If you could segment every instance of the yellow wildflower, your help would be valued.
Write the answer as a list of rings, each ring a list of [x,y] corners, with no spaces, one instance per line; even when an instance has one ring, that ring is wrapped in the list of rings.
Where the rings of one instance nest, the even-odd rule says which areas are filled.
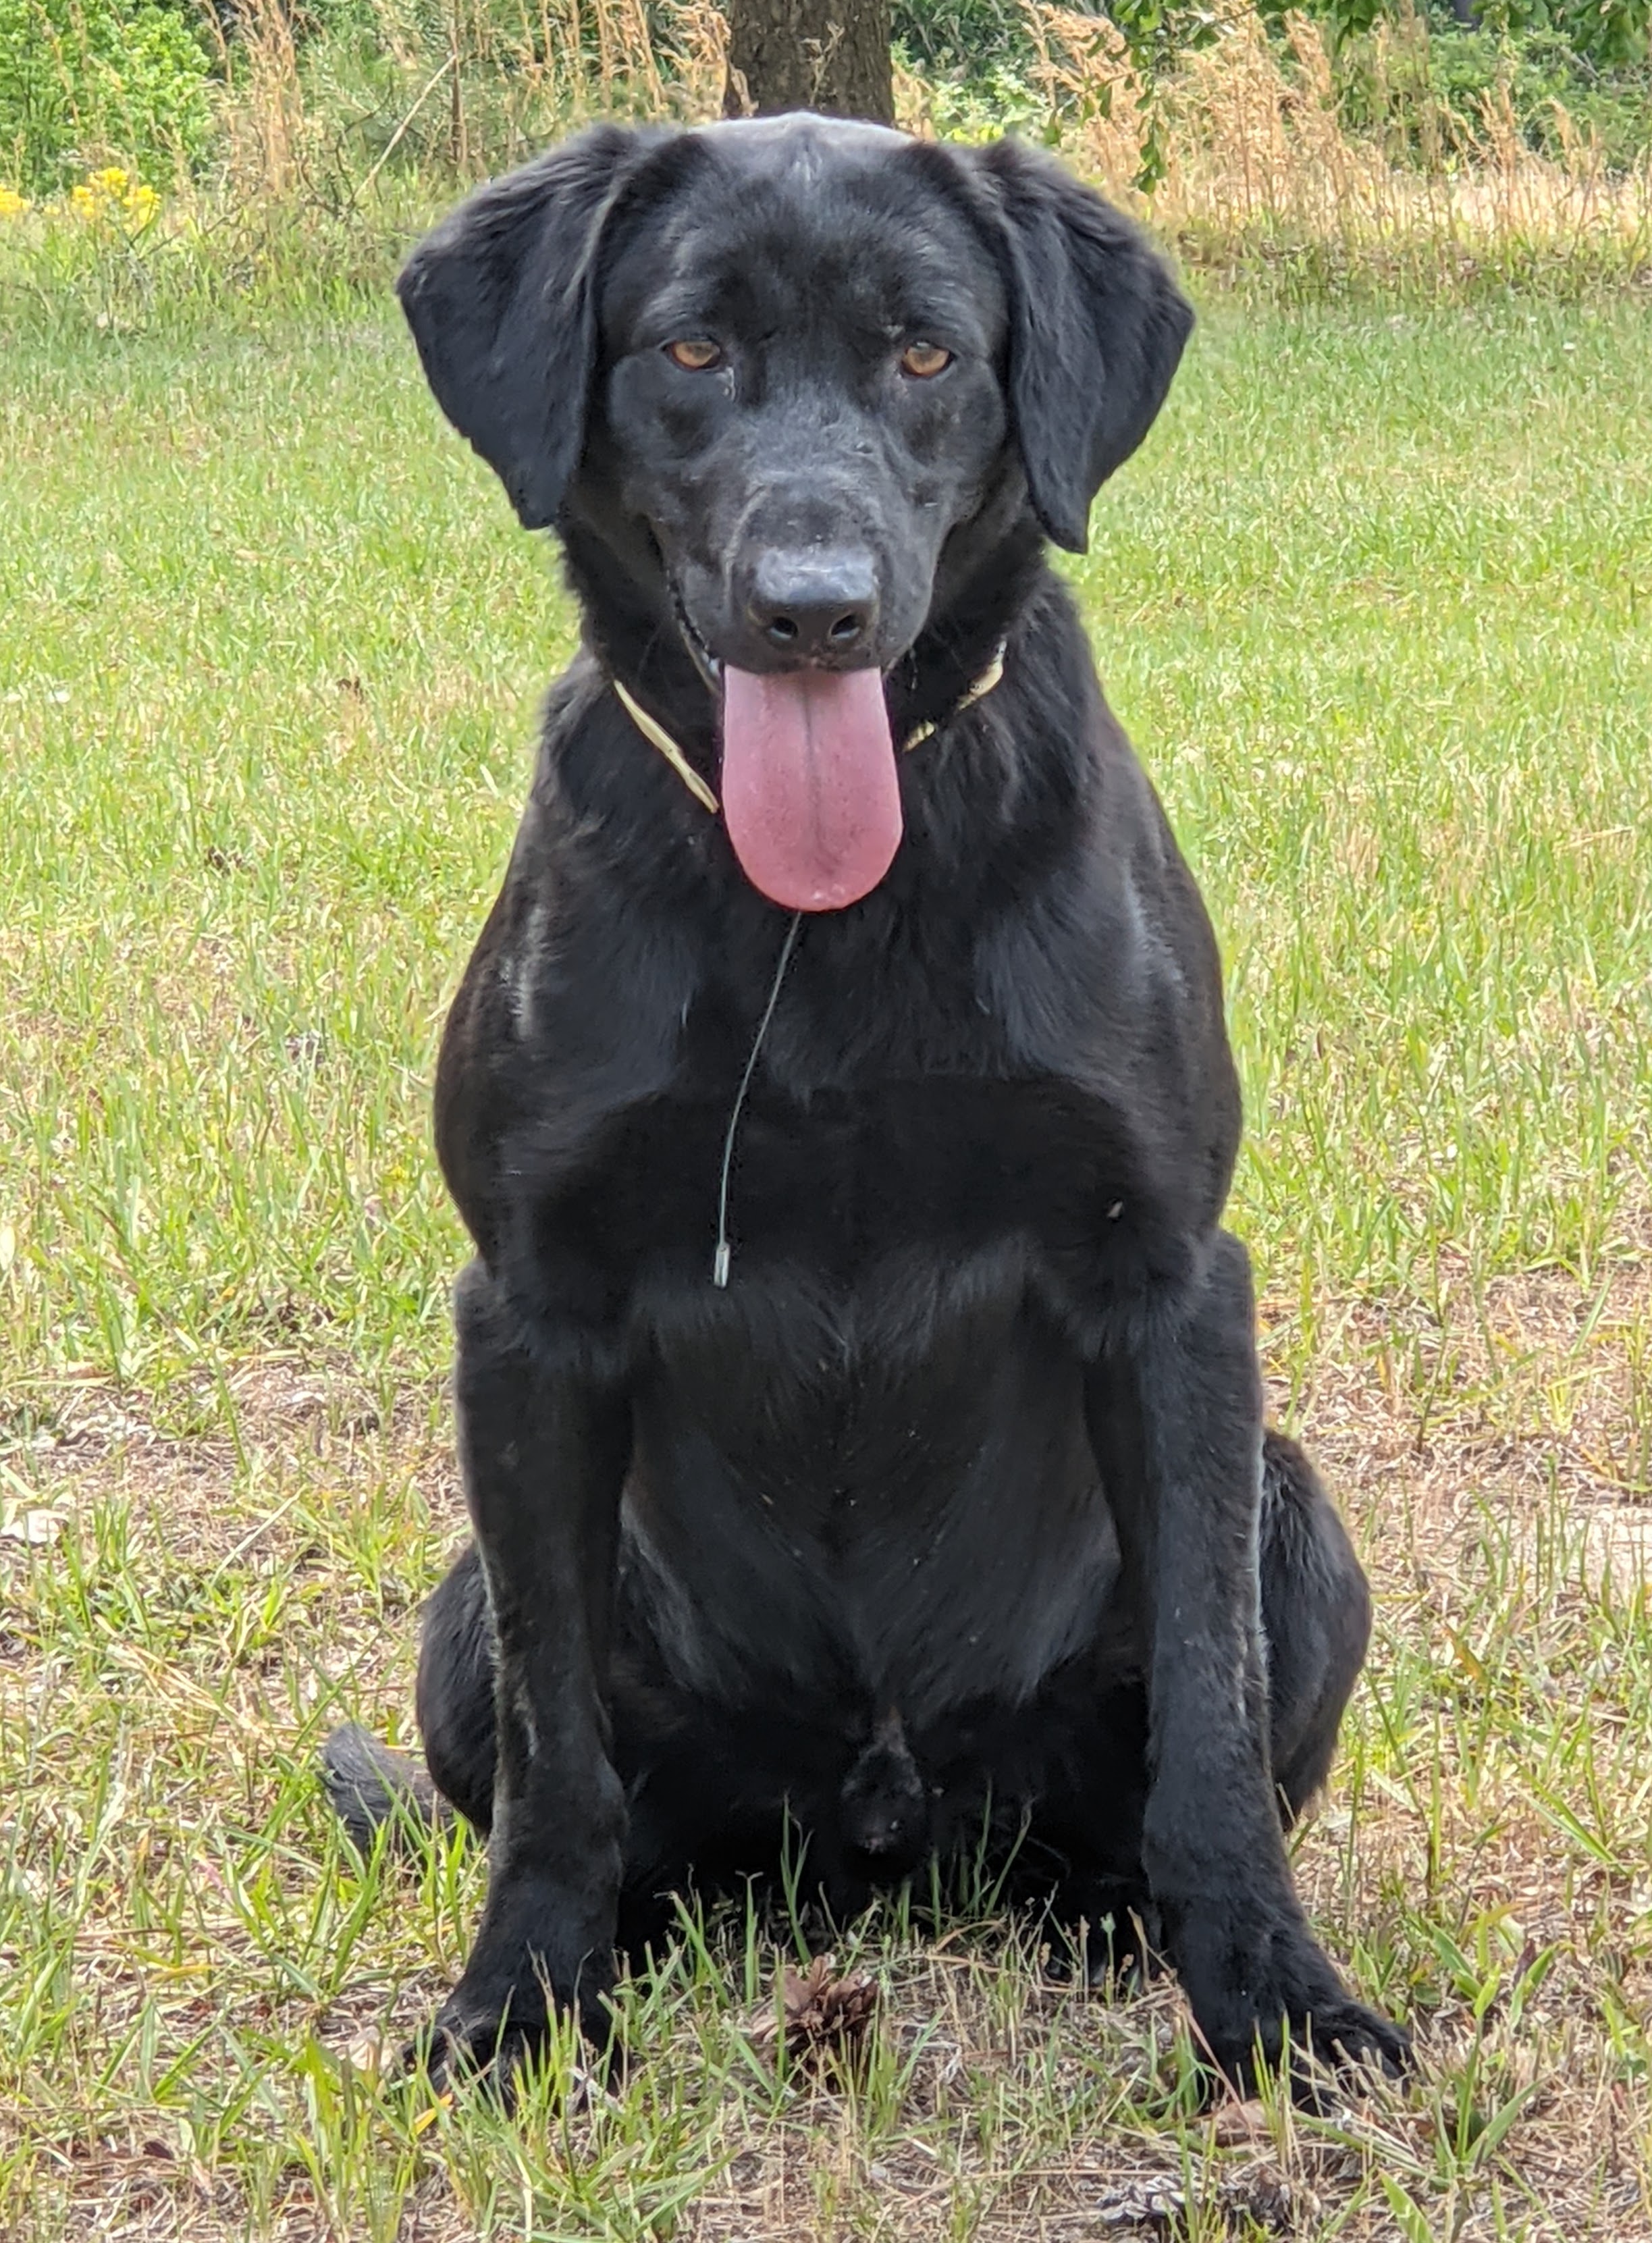
[[[76,216],[90,224],[118,220],[141,230],[154,218],[161,199],[157,190],[135,179],[123,167],[111,166],[89,173],[85,180],[71,190],[70,205]]]
[[[29,199],[10,188],[0,186],[0,219],[19,217],[31,207]]]

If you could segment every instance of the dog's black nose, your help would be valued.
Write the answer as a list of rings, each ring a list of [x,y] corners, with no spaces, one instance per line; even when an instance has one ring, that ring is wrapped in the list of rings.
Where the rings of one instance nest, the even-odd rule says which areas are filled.
[[[863,659],[875,629],[879,605],[876,576],[871,556],[856,550],[810,549],[800,550],[766,549],[755,558],[745,607],[745,620],[761,642],[776,653],[799,661],[826,662],[848,667]]]

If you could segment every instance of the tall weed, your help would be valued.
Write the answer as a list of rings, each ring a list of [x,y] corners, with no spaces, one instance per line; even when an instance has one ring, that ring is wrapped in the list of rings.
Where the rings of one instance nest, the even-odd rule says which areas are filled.
[[[1183,53],[1175,71],[1149,78],[1122,34],[1107,19],[1026,0],[1035,57],[1033,71],[1069,158],[1176,244],[1189,264],[1229,277],[1257,279],[1289,292],[1352,287],[1431,298],[1514,284],[1565,297],[1652,280],[1652,158],[1615,168],[1597,138],[1555,104],[1553,153],[1533,147],[1518,125],[1506,80],[1461,110],[1432,94],[1427,74],[1413,71],[1408,104],[1363,132],[1347,125],[1327,42],[1318,24],[1297,11],[1285,15],[1281,38],[1247,0],[1230,0],[1207,44]],[[1427,40],[1427,29],[1415,17],[1373,35],[1378,64]],[[920,84],[907,79],[912,127],[932,129]]]

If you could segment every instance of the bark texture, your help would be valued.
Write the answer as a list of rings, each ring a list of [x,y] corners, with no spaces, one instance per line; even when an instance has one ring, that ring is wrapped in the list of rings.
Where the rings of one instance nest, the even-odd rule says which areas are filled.
[[[890,0],[729,0],[730,49],[725,111],[728,116],[767,115],[803,109],[893,124]]]

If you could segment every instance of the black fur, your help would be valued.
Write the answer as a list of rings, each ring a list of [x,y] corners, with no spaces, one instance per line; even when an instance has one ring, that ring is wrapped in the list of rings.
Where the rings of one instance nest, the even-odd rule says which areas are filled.
[[[1398,2063],[1405,2038],[1341,1987],[1294,1897],[1280,1828],[1324,1776],[1369,1627],[1365,1585],[1340,1523],[1298,1449],[1264,1430],[1246,1255],[1219,1224],[1240,1128],[1213,936],[1156,800],[1105,704],[1072,602],[1042,561],[1043,533],[1081,547],[1093,492],[1145,434],[1172,376],[1190,317],[1163,267],[1127,222],[1038,155],[925,147],[872,128],[798,118],[671,134],[598,130],[477,195],[414,255],[401,292],[437,395],[535,525],[556,521],[585,619],[585,647],[550,698],[539,765],[507,878],[453,1009],[440,1062],[436,1129],[442,1167],[477,1250],[456,1291],[458,1418],[475,1539],[428,1608],[418,1711],[435,1783],[490,1839],[489,1893],[469,1966],[438,2022],[438,2067],[535,2037],[550,1993],[600,2035],[615,1949],[645,1943],[672,1889],[717,1889],[774,1864],[787,1808],[806,1836],[808,1871],[836,1909],[989,1828],[1020,1882],[1072,1924],[1136,1910],[1159,1927],[1214,2060],[1236,2078],[1282,2043]],[[752,547],[851,546],[876,575],[878,645],[896,729],[941,720],[900,769],[907,838],[885,882],[853,908],[806,921],[757,1068],[732,1171],[732,1282],[710,1282],[722,1139],[787,924],[743,879],[722,831],[630,724],[607,684],[618,676],[717,780],[716,660],[757,663],[738,595]],[[908,382],[895,361],[914,334],[954,351],[942,376]],[[721,371],[684,373],[662,346],[684,333],[724,343]],[[1001,639],[1002,684],[949,718]]]

